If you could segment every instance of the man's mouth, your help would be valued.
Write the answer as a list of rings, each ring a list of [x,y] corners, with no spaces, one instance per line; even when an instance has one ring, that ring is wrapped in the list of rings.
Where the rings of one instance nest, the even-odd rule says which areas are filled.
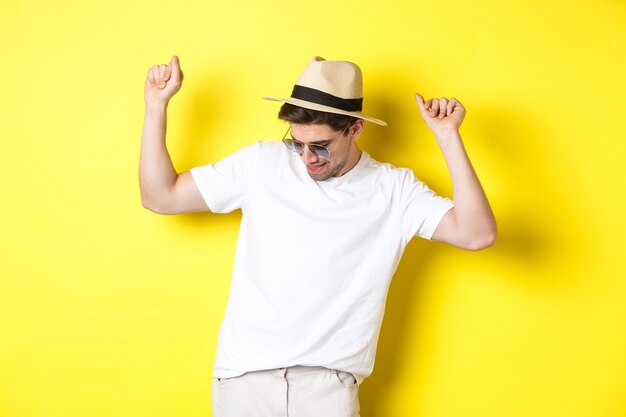
[[[320,172],[323,168],[325,164],[325,163],[318,165],[314,165],[306,164],[307,169],[309,173],[314,174],[316,174]]]

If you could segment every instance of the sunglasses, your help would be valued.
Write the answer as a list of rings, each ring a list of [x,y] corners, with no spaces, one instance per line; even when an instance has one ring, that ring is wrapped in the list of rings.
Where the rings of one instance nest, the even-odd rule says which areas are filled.
[[[333,144],[330,149],[324,146],[316,144],[310,144],[306,145],[294,139],[286,137],[291,127],[289,127],[285,133],[283,137],[282,141],[287,147],[289,149],[301,155],[304,151],[304,147],[307,146],[310,152],[314,154],[318,157],[324,159],[328,159],[330,156],[330,152],[332,148],[343,136],[345,132],[345,128],[342,132],[340,137]]]

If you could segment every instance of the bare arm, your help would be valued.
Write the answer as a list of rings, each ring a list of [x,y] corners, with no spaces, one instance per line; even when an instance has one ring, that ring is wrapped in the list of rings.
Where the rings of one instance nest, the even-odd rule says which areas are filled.
[[[180,88],[182,84],[183,74],[180,68],[177,57],[173,57],[168,65],[155,66],[150,69],[146,78],[144,94],[145,104],[145,115],[142,136],[139,169],[139,179],[142,204],[146,208],[157,213],[168,214],[208,210],[208,208],[188,171],[178,174],[175,170],[166,146],[167,107],[170,99]]]
[[[432,237],[432,239],[470,250],[478,250],[491,246],[495,241],[497,233],[496,222],[488,201],[463,145],[459,130],[460,125],[465,115],[465,110],[461,103],[453,98],[449,101],[445,98],[424,100],[421,95],[415,94],[423,118],[436,137],[438,143],[444,155],[452,181],[455,207],[444,216]]]

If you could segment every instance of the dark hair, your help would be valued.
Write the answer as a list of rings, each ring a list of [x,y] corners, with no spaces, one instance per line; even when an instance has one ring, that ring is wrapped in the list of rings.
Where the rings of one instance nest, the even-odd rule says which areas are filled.
[[[308,109],[287,103],[283,103],[278,114],[278,118],[285,121],[297,124],[326,124],[336,131],[342,131],[352,126],[358,119],[356,117]]]

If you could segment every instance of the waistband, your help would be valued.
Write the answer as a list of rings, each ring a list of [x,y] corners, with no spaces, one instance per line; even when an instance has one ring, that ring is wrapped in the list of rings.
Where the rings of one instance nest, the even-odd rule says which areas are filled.
[[[305,372],[324,371],[331,371],[330,369],[322,366],[311,366],[296,365],[285,368],[281,368],[279,369],[284,369],[289,373],[301,373]]]
[[[295,365],[287,367],[277,368],[258,370],[245,372],[244,374],[266,374],[275,375],[283,377],[289,374],[296,374],[312,372],[327,372],[332,373],[337,371],[326,367],[320,366],[313,366]]]

